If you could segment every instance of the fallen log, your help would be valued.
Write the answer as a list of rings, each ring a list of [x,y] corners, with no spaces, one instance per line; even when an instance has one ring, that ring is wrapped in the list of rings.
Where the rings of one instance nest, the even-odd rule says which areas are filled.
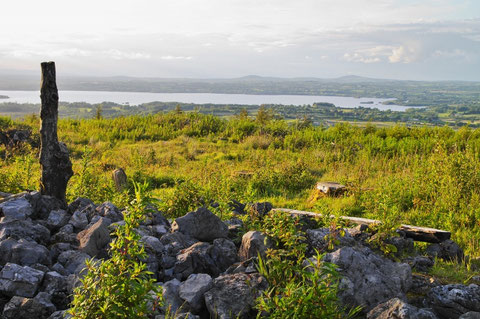
[[[451,232],[446,231],[432,228],[407,225],[401,224],[399,230],[404,232],[407,238],[411,238],[415,241],[419,241],[431,243],[438,243],[446,240],[451,238]],[[310,212],[290,209],[282,208],[275,208],[271,210],[274,212],[282,212],[287,213],[291,215],[312,217],[313,218],[318,217],[322,218],[325,215],[318,213]],[[381,224],[382,222],[378,220],[355,217],[345,216],[341,216],[338,218],[357,224],[369,225],[374,224]],[[330,215],[330,218],[337,218],[333,215]]]

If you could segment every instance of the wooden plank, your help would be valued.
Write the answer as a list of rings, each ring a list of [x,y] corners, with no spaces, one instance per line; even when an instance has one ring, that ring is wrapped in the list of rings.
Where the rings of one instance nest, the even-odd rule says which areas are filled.
[[[438,243],[446,240],[451,238],[451,233],[447,231],[431,228],[414,226],[402,224],[398,229],[406,233],[406,237],[411,238],[416,241],[419,241],[433,243]],[[297,210],[282,208],[275,208],[271,210],[274,212],[284,212],[293,215],[313,217],[323,217],[324,215],[317,213]],[[362,224],[366,225],[377,224],[381,224],[380,220],[369,219],[356,217],[344,216],[340,216],[339,219],[347,220],[356,224]],[[329,215],[330,218],[337,218],[333,215]]]

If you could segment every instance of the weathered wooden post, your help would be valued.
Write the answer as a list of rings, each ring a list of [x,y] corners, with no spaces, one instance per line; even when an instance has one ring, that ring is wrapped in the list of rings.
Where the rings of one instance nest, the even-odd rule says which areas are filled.
[[[122,168],[119,168],[112,172],[112,178],[114,181],[116,189],[119,192],[123,191],[127,186],[127,176],[125,172]]]
[[[55,62],[43,62],[41,65],[42,72],[41,91],[41,125],[40,132],[41,138],[40,161],[42,169],[42,174],[40,182],[40,187],[42,195],[49,195],[65,202],[65,197],[67,184],[73,173],[72,164],[69,158],[68,150],[65,144],[58,141],[57,129],[58,113],[58,92],[56,82]]]

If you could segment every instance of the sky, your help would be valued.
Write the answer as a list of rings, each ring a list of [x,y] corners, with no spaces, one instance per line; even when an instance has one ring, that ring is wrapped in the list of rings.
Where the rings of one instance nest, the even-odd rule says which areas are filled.
[[[252,75],[283,77],[310,77],[329,78],[350,75],[394,79],[427,80],[480,80],[480,0],[188,0],[42,0],[5,0],[2,4],[2,17],[0,21],[0,70],[6,72],[39,72],[39,62],[54,60],[58,71],[65,75],[158,77],[228,78]]]

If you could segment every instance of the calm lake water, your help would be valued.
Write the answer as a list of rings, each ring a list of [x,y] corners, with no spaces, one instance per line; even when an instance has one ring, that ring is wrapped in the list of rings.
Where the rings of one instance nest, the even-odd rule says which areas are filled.
[[[157,93],[135,92],[81,91],[59,91],[60,101],[71,102],[85,102],[93,104],[107,101],[121,104],[138,105],[144,103],[157,101],[164,102],[177,102],[201,104],[211,103],[216,104],[227,104],[231,105],[236,104],[250,105],[271,104],[296,105],[310,105],[316,102],[326,102],[335,104],[336,107],[353,108],[361,106],[367,108],[377,108],[381,110],[405,111],[408,107],[397,105],[383,105],[382,102],[387,101],[391,99],[326,96],[290,95],[257,95],[235,94],[193,93]],[[0,90],[0,95],[6,95],[10,99],[0,99],[0,102],[35,103],[40,103],[39,91],[4,91]],[[369,102],[369,104],[362,104],[361,102]]]

